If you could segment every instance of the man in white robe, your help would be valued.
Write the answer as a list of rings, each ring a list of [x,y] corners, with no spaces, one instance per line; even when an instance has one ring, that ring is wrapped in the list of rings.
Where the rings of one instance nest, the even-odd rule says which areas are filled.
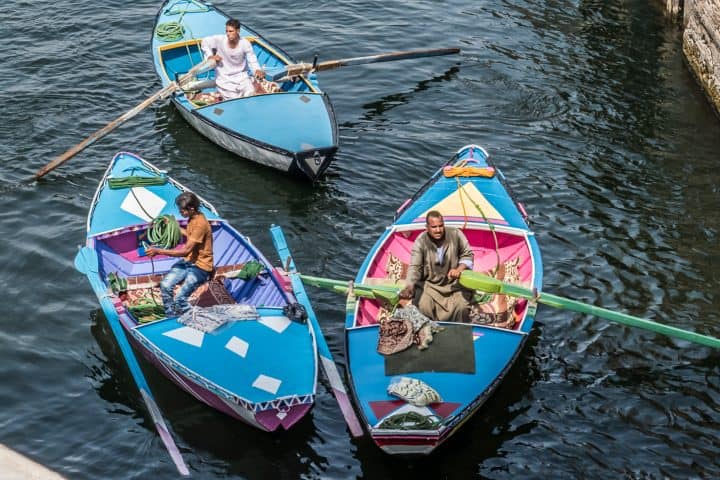
[[[249,77],[249,69],[256,78],[264,78],[264,72],[259,65],[251,44],[248,40],[240,36],[240,22],[236,19],[231,19],[226,22],[226,35],[217,35],[206,37],[202,40],[201,47],[206,59],[211,58],[216,61],[215,79],[217,90],[225,100],[255,95],[255,88],[253,80]]]

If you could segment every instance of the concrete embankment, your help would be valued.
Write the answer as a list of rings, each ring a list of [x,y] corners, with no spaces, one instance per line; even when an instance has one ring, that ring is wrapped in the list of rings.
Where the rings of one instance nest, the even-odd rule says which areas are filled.
[[[66,480],[64,477],[31,460],[1,444],[0,445],[0,480]]]
[[[665,0],[665,9],[672,18],[682,18],[683,36],[683,52],[688,65],[700,84],[718,114],[720,114],[720,0]]]

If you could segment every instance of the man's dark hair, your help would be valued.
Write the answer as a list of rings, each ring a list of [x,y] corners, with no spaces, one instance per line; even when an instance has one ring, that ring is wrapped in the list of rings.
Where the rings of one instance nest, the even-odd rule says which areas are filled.
[[[200,206],[200,202],[198,198],[194,193],[190,192],[184,192],[176,197],[175,202],[179,209],[191,209],[195,211],[199,211]]]
[[[443,217],[441,213],[437,210],[430,210],[426,215],[426,224],[429,224],[429,219],[432,218],[436,218],[442,220],[443,220]]]
[[[226,27],[229,26],[233,28],[239,32],[241,27],[240,21],[238,19],[232,18],[227,21],[225,25]]]

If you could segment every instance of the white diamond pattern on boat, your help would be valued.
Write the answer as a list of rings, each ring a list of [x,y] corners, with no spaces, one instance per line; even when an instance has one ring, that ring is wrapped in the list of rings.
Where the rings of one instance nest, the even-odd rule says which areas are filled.
[[[283,316],[262,316],[258,322],[279,333],[283,333],[288,326],[290,325],[291,321],[287,317]]]
[[[162,212],[167,202],[162,198],[150,191],[144,187],[133,187],[127,194],[120,207],[123,210],[140,218],[145,221],[150,222]]]
[[[254,387],[272,394],[276,394],[282,382],[281,380],[268,376],[261,374],[255,380],[252,385]]]
[[[204,333],[195,329],[188,327],[182,327],[177,329],[166,331],[163,335],[174,339],[187,344],[197,347],[201,347],[203,342],[204,337]]]
[[[246,356],[249,348],[249,343],[235,336],[233,336],[227,343],[224,347],[243,358],[247,357]]]

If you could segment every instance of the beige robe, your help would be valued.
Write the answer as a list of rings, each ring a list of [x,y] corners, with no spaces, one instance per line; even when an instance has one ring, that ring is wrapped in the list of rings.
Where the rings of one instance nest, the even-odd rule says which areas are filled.
[[[468,241],[462,232],[454,228],[446,228],[444,243],[445,248],[442,263],[438,262],[437,248],[426,232],[421,233],[413,244],[407,282],[415,286],[415,293],[414,302],[423,314],[437,321],[451,321],[468,322],[469,305],[473,292],[462,287],[457,280],[451,280],[446,276],[450,270],[458,267],[461,260],[469,260],[471,265],[474,257]]]

